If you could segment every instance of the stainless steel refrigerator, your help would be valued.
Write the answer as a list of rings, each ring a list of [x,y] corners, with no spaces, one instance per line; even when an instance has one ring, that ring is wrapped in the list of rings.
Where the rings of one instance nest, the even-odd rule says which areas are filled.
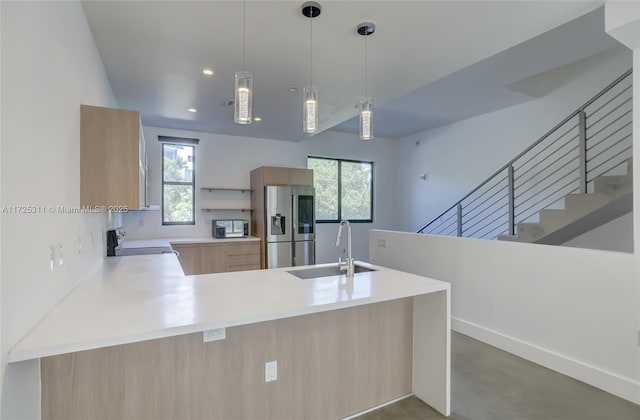
[[[315,264],[315,238],[314,187],[292,186],[265,186],[266,263],[267,268],[289,267]]]

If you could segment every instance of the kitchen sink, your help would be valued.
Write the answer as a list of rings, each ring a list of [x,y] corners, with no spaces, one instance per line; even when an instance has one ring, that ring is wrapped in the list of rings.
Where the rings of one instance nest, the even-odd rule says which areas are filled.
[[[326,266],[316,267],[298,270],[286,271],[289,273],[299,278],[303,279],[307,279],[332,276],[345,275],[345,271],[340,270],[340,268],[336,265],[331,266]],[[358,265],[354,265],[354,274],[365,272],[376,271],[376,270]]]

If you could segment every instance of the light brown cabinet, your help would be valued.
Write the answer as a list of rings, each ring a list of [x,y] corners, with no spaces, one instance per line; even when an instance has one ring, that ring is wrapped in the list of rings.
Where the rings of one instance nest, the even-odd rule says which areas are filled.
[[[80,152],[81,183],[80,200],[81,206],[121,206],[130,209],[139,209],[147,206],[147,168],[146,149],[140,121],[140,114],[136,111],[81,105],[81,133]]]
[[[172,245],[172,248],[178,252],[178,259],[185,275],[192,275],[201,274],[201,245],[186,244],[184,245]]]
[[[226,245],[226,271],[230,272],[233,271],[239,271],[260,269],[260,243],[258,242],[246,243],[248,244],[238,243],[230,243]]]
[[[251,172],[257,177],[262,179],[262,186],[271,185],[294,185],[313,186],[313,171],[309,169],[299,168],[276,167],[262,166]],[[252,184],[252,190],[254,189],[253,182]]]
[[[178,259],[185,275],[207,274],[214,273],[260,269],[260,256],[259,254],[260,246],[259,242],[239,243],[213,243],[191,244],[172,244],[172,248],[179,252]]]
[[[226,271],[226,247],[229,245],[221,244],[205,244],[200,247],[200,255],[201,261],[200,265],[201,269],[200,274],[218,273]]]

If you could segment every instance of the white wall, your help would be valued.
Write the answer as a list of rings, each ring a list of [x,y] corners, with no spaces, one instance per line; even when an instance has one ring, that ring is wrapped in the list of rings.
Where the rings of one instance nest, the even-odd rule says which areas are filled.
[[[45,207],[36,214],[2,214],[1,253],[1,359],[4,368],[7,352],[23,336],[104,257],[103,232],[107,222],[104,214],[62,214],[50,211],[49,206],[79,206],[79,165],[80,103],[117,106],[80,3],[76,2],[3,2],[1,6],[2,96],[2,118],[1,186],[3,206],[36,205]],[[27,365],[11,365],[4,370],[1,418],[39,418],[39,406],[29,396],[39,395],[38,366],[37,362]],[[51,271],[49,265],[50,245],[62,244],[64,264]],[[79,237],[82,242],[82,252],[79,252]]]
[[[161,204],[161,143],[156,139],[158,135],[199,138],[200,142],[196,149],[196,226],[161,226],[161,211],[130,212],[123,215],[123,226],[127,238],[180,237],[211,237],[211,220],[218,218],[235,218],[250,219],[250,214],[238,212],[204,212],[200,208],[223,207],[250,207],[249,193],[231,192],[216,192],[200,191],[201,187],[211,186],[226,187],[250,187],[250,170],[262,166],[280,166],[305,168],[308,155],[374,161],[374,223],[353,224],[353,253],[355,258],[368,260],[368,228],[393,228],[395,206],[393,198],[394,160],[394,142],[381,138],[366,142],[359,140],[358,136],[335,132],[325,132],[298,143],[174,130],[155,127],[144,127],[149,165],[149,176],[151,181],[150,200],[151,204]],[[343,248],[335,248],[337,224],[317,224],[317,262],[332,262],[342,255]]]
[[[1,396],[3,391],[3,381],[5,366],[3,347],[2,330],[2,314],[3,310],[2,299],[2,244],[0,239],[0,355],[0,415],[2,412],[2,400]],[[2,134],[0,131],[0,186],[2,182]],[[0,98],[2,94],[2,68],[0,64]],[[3,9],[0,5],[0,24],[2,21]],[[2,102],[0,99],[0,123],[1,125],[2,107]],[[0,29],[0,51],[1,53],[2,39],[2,32]],[[0,238],[2,233],[2,220],[0,216]],[[0,188],[0,203],[2,203],[2,189]],[[2,61],[0,56],[0,63]]]
[[[415,231],[447,209],[580,106],[632,66],[631,53],[623,47],[600,55],[600,60],[593,59],[584,61],[591,66],[583,69],[582,73],[555,91],[542,98],[523,104],[412,135],[399,140],[397,158],[398,175],[396,180],[397,200],[404,204],[397,209],[403,223],[400,230]],[[419,180],[419,174],[427,173],[426,181]]]
[[[372,231],[370,237],[370,256],[374,263],[450,282],[452,289],[452,326],[455,330],[563,373],[640,404],[640,350],[638,346],[638,319],[635,315],[640,307],[637,257],[631,254],[573,248],[394,232]],[[387,240],[387,248],[377,246],[380,240]]]

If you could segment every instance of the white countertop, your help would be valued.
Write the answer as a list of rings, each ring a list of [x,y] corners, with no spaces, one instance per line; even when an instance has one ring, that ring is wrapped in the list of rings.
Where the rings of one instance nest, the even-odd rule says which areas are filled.
[[[376,271],[355,274],[354,280],[347,280],[344,275],[303,280],[286,272],[305,268],[297,267],[189,276],[184,276],[175,255],[171,254],[111,257],[104,260],[94,272],[64,299],[9,352],[8,361],[14,362],[67,353],[191,333],[215,328],[228,327],[302,315],[436,292],[449,289],[449,283],[362,263],[358,264],[380,269]]]
[[[214,243],[243,242],[253,242],[260,241],[260,238],[251,236],[247,237],[227,238],[212,238],[208,237],[190,238],[164,238],[142,239],[124,239],[118,246],[118,248],[126,249],[139,248],[169,248],[171,244],[191,244]]]

